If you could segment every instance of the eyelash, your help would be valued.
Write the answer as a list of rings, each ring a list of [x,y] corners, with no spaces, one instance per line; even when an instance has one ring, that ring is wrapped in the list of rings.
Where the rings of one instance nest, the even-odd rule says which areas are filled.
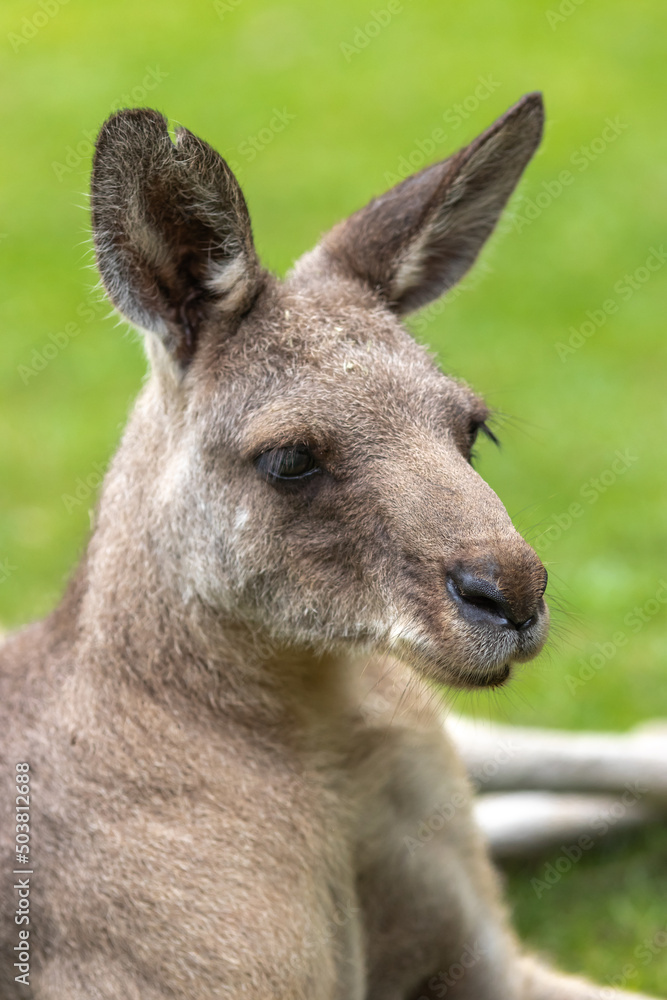
[[[489,427],[485,421],[477,425],[476,430],[478,432],[480,431],[490,440],[498,447],[500,447],[500,441],[494,433]]]
[[[481,422],[472,424],[471,429],[472,439],[470,447],[469,462],[473,464],[477,457],[477,453],[473,450],[478,436],[480,432],[499,448],[500,446],[500,441],[484,420]]]

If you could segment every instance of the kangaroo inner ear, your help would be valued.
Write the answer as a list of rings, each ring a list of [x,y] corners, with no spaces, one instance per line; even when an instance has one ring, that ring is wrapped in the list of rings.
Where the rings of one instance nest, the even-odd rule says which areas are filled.
[[[185,367],[194,354],[202,327],[210,321],[227,321],[231,330],[234,319],[249,307],[261,284],[261,272],[253,244],[250,218],[241,189],[228,165],[212,148],[185,129],[177,129],[175,143],[171,139],[166,118],[151,109],[131,109],[114,114],[102,127],[97,141],[92,180],[92,226],[98,267],[110,298],[119,311],[135,325],[157,335],[179,366]]]
[[[326,260],[336,268],[363,280],[381,295],[390,307],[400,314],[419,308],[448,289],[466,273],[493,229],[520,176],[540,142],[544,115],[541,94],[528,94],[468,146],[451,157],[412,176],[335,227],[324,239],[310,264],[321,268]]]

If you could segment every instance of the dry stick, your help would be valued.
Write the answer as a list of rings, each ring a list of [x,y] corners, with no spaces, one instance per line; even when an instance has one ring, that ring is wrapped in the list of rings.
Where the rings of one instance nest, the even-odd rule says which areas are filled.
[[[664,818],[665,811],[641,799],[641,792],[629,788],[621,797],[565,794],[533,791],[483,794],[476,798],[474,805],[476,819],[486,838],[495,859],[504,859],[542,853],[559,845],[569,860],[575,853],[579,856],[593,847],[603,837],[618,830],[641,826]]]
[[[663,819],[667,813],[667,723],[661,721],[645,725],[626,734],[582,733],[512,727],[478,722],[450,715],[446,725],[470,774],[483,776],[483,789],[507,793],[478,796],[475,815],[496,857],[506,857],[540,850],[560,842],[575,844],[580,837],[595,839],[605,832]]]

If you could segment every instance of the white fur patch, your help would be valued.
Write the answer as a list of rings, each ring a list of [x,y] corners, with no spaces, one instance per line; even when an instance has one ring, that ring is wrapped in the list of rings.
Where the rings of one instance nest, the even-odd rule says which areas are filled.
[[[424,275],[423,265],[432,235],[432,226],[428,225],[411,244],[396,271],[392,291],[394,298],[398,299],[407,291],[422,283]]]
[[[389,631],[388,640],[391,646],[404,645],[410,647],[424,647],[430,644],[427,637],[423,635],[419,627],[408,619],[399,619],[392,626]]]
[[[209,267],[210,275],[207,281],[208,288],[222,299],[221,305],[225,312],[232,312],[240,305],[247,292],[248,284],[248,270],[245,255],[241,254],[223,265],[210,263]]]
[[[239,532],[244,527],[248,520],[250,515],[248,509],[239,506],[236,511],[234,519],[234,529]]]

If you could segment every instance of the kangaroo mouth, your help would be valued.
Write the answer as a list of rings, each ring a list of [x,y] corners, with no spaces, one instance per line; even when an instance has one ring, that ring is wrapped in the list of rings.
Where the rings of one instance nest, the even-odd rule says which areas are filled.
[[[443,623],[436,629],[433,622],[424,623],[421,628],[410,627],[401,630],[391,644],[391,651],[431,681],[462,689],[488,689],[502,687],[511,680],[515,664],[533,659],[542,650],[548,630],[548,611],[544,605],[532,624],[523,630],[504,628],[492,628],[459,618]]]
[[[478,687],[495,688],[502,687],[512,677],[512,665],[507,663],[496,673],[487,675],[480,680]]]

